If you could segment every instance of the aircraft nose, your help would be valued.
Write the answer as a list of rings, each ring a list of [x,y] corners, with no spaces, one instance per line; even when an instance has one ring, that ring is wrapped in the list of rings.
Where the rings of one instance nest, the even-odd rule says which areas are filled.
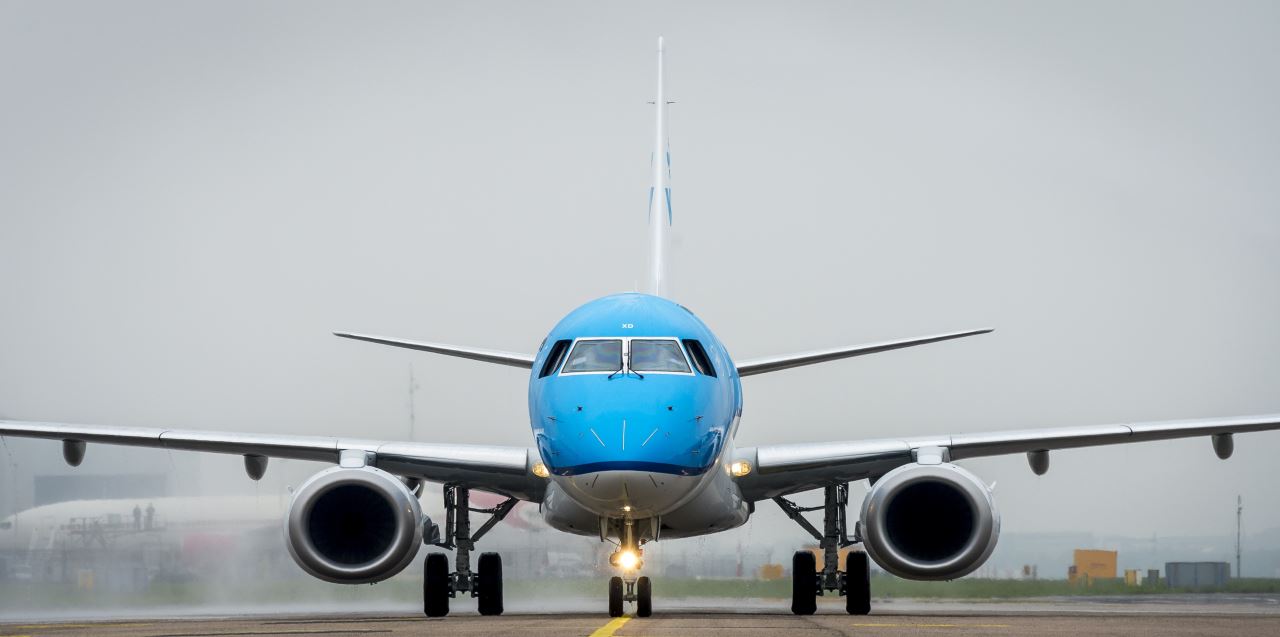
[[[554,472],[564,475],[611,469],[651,470],[676,475],[693,475],[702,471],[711,455],[704,439],[707,428],[704,415],[698,408],[703,403],[696,392],[682,391],[676,380],[653,375],[642,380],[610,381],[599,383],[602,391],[566,393],[550,402],[538,440],[543,459]]]

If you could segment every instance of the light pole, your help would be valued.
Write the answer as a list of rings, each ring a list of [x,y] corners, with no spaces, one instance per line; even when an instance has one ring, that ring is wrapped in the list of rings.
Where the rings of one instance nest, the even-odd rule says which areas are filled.
[[[1237,495],[1237,528],[1236,559],[1237,563],[1236,578],[1242,578],[1241,545],[1242,512],[1243,511],[1242,502],[1242,495]]]

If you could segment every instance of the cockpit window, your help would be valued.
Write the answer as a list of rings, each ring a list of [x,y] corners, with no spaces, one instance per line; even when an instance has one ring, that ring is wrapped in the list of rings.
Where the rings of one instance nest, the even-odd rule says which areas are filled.
[[[622,369],[622,341],[618,339],[600,340],[579,340],[570,354],[561,373],[594,372],[614,372]]]
[[[705,350],[699,341],[691,339],[684,339],[684,343],[695,366],[700,373],[706,376],[712,377],[716,377],[716,372]]]
[[[563,360],[571,342],[570,340],[558,340],[553,344],[541,369],[538,378],[542,378],[553,374]]]
[[[681,349],[675,340],[663,340],[631,339],[630,369],[641,372],[666,372],[689,373],[690,369]]]

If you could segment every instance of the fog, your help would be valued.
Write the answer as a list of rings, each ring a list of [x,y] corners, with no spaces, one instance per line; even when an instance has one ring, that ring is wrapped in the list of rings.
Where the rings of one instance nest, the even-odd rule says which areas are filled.
[[[992,335],[748,378],[739,445],[952,433],[1280,412],[1280,235],[1279,6],[1270,2],[666,3],[1,2],[0,19],[0,417],[44,421],[530,445],[525,372],[339,339],[331,331],[349,330],[531,353],[561,315],[595,296],[636,289],[644,274],[655,38],[666,36],[674,208],[672,296],[710,324],[737,359],[978,327],[995,327]],[[1016,567],[1017,538],[1062,532],[1088,538],[1196,537],[1204,560],[1232,558],[1237,494],[1243,496],[1247,559],[1280,549],[1280,493],[1273,470],[1280,434],[1238,436],[1235,458],[1219,462],[1204,438],[1055,453],[1047,476],[1034,477],[1022,455],[963,463],[995,486],[1006,535],[992,563]],[[0,518],[33,505],[33,476],[150,474],[164,496],[245,495],[277,500],[321,465],[275,460],[261,484],[246,479],[239,458],[91,445],[79,470],[65,468],[57,443],[6,438],[1,453]],[[767,502],[748,526],[716,537],[660,543],[656,557],[751,547],[760,560],[782,560],[809,538]],[[562,550],[594,558],[600,543],[576,537],[530,540],[508,527],[501,541],[533,551]],[[279,545],[281,577],[301,576]],[[1280,576],[1280,558],[1257,570]]]

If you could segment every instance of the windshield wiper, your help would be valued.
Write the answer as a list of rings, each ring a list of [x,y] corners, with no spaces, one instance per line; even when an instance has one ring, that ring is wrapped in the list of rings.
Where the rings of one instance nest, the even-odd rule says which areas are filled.
[[[610,380],[620,373],[625,373],[633,374],[643,381],[644,376],[640,373],[630,368],[631,364],[631,352],[628,351],[622,366],[617,370],[607,376],[607,380]]]
[[[638,372],[632,369],[632,357],[633,353],[632,350],[628,349],[626,357],[626,367],[629,373],[635,374],[638,378],[643,380],[644,376]]]
[[[626,358],[620,360],[620,367],[615,371],[607,376],[607,380],[611,380],[615,376],[620,373],[623,373],[627,367],[629,363],[629,352]]]

